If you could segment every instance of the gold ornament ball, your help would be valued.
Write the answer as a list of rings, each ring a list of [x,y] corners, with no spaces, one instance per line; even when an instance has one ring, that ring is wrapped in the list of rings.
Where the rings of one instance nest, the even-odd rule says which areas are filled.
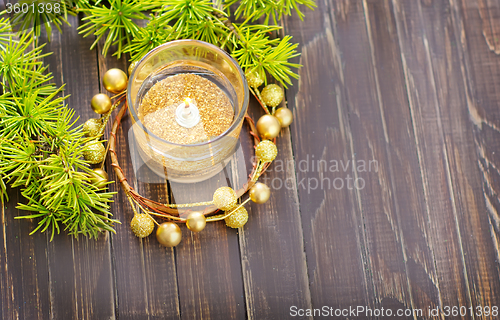
[[[264,82],[264,80],[260,75],[260,74],[254,71],[255,72],[248,72],[245,74],[247,81],[248,85],[253,88],[257,88],[261,86]]]
[[[213,196],[213,202],[218,209],[226,211],[229,210],[233,209],[237,204],[237,197],[236,193],[232,188],[228,187],[219,187],[215,192]]]
[[[108,112],[111,108],[112,104],[111,99],[105,94],[100,93],[93,96],[91,100],[91,106],[94,111],[98,114],[104,114]]]
[[[128,68],[128,72],[129,76],[130,76],[137,65],[139,61],[135,61],[131,63]]]
[[[127,86],[128,77],[127,77],[126,73],[119,69],[114,68],[109,70],[104,74],[103,79],[103,84],[106,90],[113,93],[119,93],[125,90]]]
[[[157,228],[156,235],[158,242],[164,246],[169,247],[174,247],[178,245],[181,241],[182,235],[181,231],[178,225],[172,222],[164,222]]]
[[[268,106],[273,107],[275,107],[279,105],[282,101],[284,97],[284,93],[282,88],[279,86],[275,84],[269,84],[271,85],[267,85],[262,91],[261,94],[263,102]]]
[[[87,137],[95,137],[100,134],[102,124],[102,120],[93,118],[86,121],[83,126],[83,131]]]
[[[91,174],[91,177],[90,182],[95,186],[100,189],[105,187],[107,185],[108,179],[108,175],[106,171],[100,168],[95,168]]]
[[[258,159],[264,162],[271,162],[276,158],[278,151],[276,146],[272,141],[268,140],[262,140],[256,147],[256,148],[255,152]]]
[[[96,164],[100,163],[104,160],[106,152],[106,151],[102,143],[98,141],[90,141],[85,144],[83,154],[84,158],[91,164]]]
[[[291,111],[287,108],[282,107],[282,108],[277,109],[274,115],[279,121],[281,125],[282,128],[286,128],[287,127],[292,123],[293,119],[293,115]]]
[[[278,136],[279,133],[281,129],[281,125],[277,117],[267,114],[261,117],[258,121],[256,126],[258,131],[260,135],[263,139],[273,139]]]
[[[249,192],[249,196],[252,201],[259,204],[263,204],[263,203],[267,202],[270,197],[270,189],[267,185],[263,183],[258,182],[252,186]]]
[[[154,223],[152,219],[149,215],[145,214],[135,214],[131,221],[130,227],[133,232],[136,236],[140,238],[144,238],[150,235],[154,229]]]
[[[239,208],[228,217],[226,218],[225,219],[226,226],[233,228],[240,228],[244,226],[248,220],[248,212],[243,206]]]
[[[194,232],[198,232],[203,230],[205,228],[206,224],[206,218],[202,212],[191,212],[187,217],[186,225],[188,229]]]

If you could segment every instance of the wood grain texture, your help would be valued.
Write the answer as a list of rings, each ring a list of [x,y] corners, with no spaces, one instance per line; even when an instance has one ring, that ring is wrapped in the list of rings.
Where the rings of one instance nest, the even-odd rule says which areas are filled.
[[[175,247],[179,293],[180,309],[182,319],[218,319],[222,318],[241,319],[245,317],[245,299],[241,274],[241,264],[237,232],[226,227],[224,222],[208,223],[203,231],[196,233],[191,232],[184,223],[180,225],[183,237],[181,243]],[[216,189],[223,186],[229,186],[236,190],[241,188],[241,184],[236,184],[231,175],[232,170],[238,172],[238,162],[232,161],[226,168],[208,180],[194,184],[184,184],[170,181],[171,199],[175,199],[175,203],[189,203],[207,201],[211,200]],[[243,174],[246,175],[246,171],[243,165]]]
[[[312,308],[302,232],[302,228],[297,195],[295,168],[290,160],[293,159],[289,129],[284,129],[277,140],[279,154],[275,161],[259,180],[271,188],[271,198],[264,204],[256,204],[251,202],[246,206],[249,213],[249,221],[239,233],[242,266],[247,308],[247,319],[278,319],[282,316],[290,313],[290,306],[298,306],[302,308]],[[251,99],[248,113],[253,119],[257,119],[264,114],[261,108],[255,99]],[[253,143],[246,132],[241,139],[248,159],[254,156]],[[283,292],[289,293],[284,296]]]
[[[414,122],[415,134],[419,142],[419,152],[426,184],[424,188],[430,211],[429,219],[432,227],[443,228],[435,235],[430,234],[434,244],[439,285],[442,305],[466,305],[475,307],[479,305],[497,305],[499,283],[491,279],[498,279],[494,245],[488,231],[489,227],[486,205],[481,199],[483,193],[477,153],[471,151],[474,141],[469,111],[470,99],[465,93],[467,88],[457,46],[460,38],[456,36],[452,22],[452,11],[448,2],[417,2],[405,1],[398,5],[395,15],[399,18],[398,27],[403,54],[402,58],[406,62],[405,71],[409,91],[414,91],[410,95],[410,106]],[[413,41],[405,36],[411,27]],[[420,36],[415,37],[417,29],[421,31]],[[446,240],[446,246],[437,247]]]
[[[3,274],[0,278],[0,300],[1,305],[0,318],[5,319],[48,319],[50,312],[50,298],[49,294],[50,284],[48,275],[47,250],[47,235],[39,233],[29,237],[29,232],[37,226],[37,222],[28,220],[14,220],[14,216],[26,215],[26,212],[21,212],[15,208],[18,202],[24,201],[20,198],[19,190],[8,190],[9,202],[3,205],[1,219],[2,228],[0,232],[0,270]]]
[[[293,110],[294,118],[291,128],[298,191],[309,277],[312,305],[317,309],[325,305],[340,308],[348,308],[355,305],[373,306],[370,297],[373,293],[372,277],[368,271],[368,260],[363,225],[354,190],[340,187],[340,183],[344,182],[350,172],[344,172],[340,166],[341,161],[345,164],[353,159],[352,142],[347,111],[347,102],[344,90],[344,75],[340,52],[332,30],[332,22],[329,12],[332,8],[330,1],[318,1],[318,8],[314,11],[307,11],[303,22],[299,24],[297,20],[286,18],[285,23],[286,33],[292,35],[300,45],[301,56],[299,61],[303,66],[299,71],[300,78],[287,92],[288,105]],[[339,171],[318,169],[317,164],[319,160],[327,161],[329,169],[333,159],[339,163]],[[306,308],[306,300],[296,307]],[[337,181],[338,191],[332,184]],[[315,168],[311,167],[314,160]]]

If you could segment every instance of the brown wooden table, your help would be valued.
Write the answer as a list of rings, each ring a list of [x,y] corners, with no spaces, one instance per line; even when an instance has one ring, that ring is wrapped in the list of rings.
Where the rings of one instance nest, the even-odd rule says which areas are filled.
[[[390,319],[460,318],[452,310],[467,314],[463,319],[498,319],[493,310],[500,308],[499,254],[500,236],[500,151],[500,9],[499,0],[415,0],[319,1],[316,11],[307,11],[303,22],[294,15],[284,20],[285,31],[300,43],[300,80],[286,91],[288,105],[293,111],[296,121],[278,138],[279,160],[292,165],[286,169],[275,168],[266,175],[273,192],[268,204],[248,206],[250,220],[242,230],[227,229],[223,223],[211,224],[196,236],[183,229],[184,241],[174,249],[163,248],[153,237],[140,241],[128,230],[132,212],[117,183],[110,188],[119,191],[111,210],[121,222],[115,235],[103,234],[98,240],[74,239],[61,233],[50,243],[46,234],[27,235],[37,223],[17,219],[16,203],[23,200],[14,189],[2,213],[0,245],[0,318],[5,319],[271,319],[301,318],[301,309],[328,307],[337,319],[385,319],[376,312],[421,309],[422,315],[394,317]],[[97,50],[88,50],[94,39],[80,37],[75,29],[80,23],[74,16],[62,34],[57,33],[44,50],[55,53],[46,59],[58,85],[65,82],[69,105],[81,116],[80,123],[94,115],[89,106],[90,98],[100,90],[99,78],[110,67],[127,68],[125,59],[103,58]],[[128,156],[125,130],[118,137],[124,171],[133,175]],[[135,182],[139,191],[159,196],[167,192],[163,187],[142,187]],[[372,309],[372,314],[345,315],[345,311],[359,306]],[[251,114],[256,118],[262,113],[252,100]],[[442,310],[438,317],[428,314],[438,306]]]

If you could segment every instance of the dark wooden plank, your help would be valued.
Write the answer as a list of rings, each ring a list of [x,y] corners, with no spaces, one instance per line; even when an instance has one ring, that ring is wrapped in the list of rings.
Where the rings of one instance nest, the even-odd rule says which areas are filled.
[[[467,106],[464,117],[469,120],[468,127],[474,134],[474,141],[477,152],[473,159],[478,165],[483,184],[482,192],[484,197],[485,205],[478,199],[471,204],[479,203],[479,213],[475,215],[466,215],[466,233],[470,239],[467,245],[470,250],[482,256],[479,260],[472,254],[470,263],[474,272],[472,278],[474,285],[473,294],[482,305],[498,305],[498,293],[500,289],[499,258],[499,243],[500,222],[498,218],[498,212],[500,205],[498,194],[500,187],[500,173],[497,168],[500,160],[495,153],[500,146],[499,135],[500,130],[496,126],[499,122],[498,112],[499,96],[498,91],[492,85],[498,82],[500,71],[498,35],[500,34],[500,26],[498,19],[500,12],[500,3],[487,0],[488,19],[479,15],[474,2],[465,2],[451,1],[453,17],[454,32],[462,37],[456,39],[458,54],[462,75],[468,79],[464,84],[464,92],[466,96]],[[481,35],[481,23],[490,22],[495,45],[493,50],[484,33]],[[470,194],[469,182],[464,189]],[[468,163],[461,163],[457,161],[463,169]],[[489,216],[486,224],[484,216]],[[480,78],[479,72],[484,72]]]
[[[408,284],[408,291],[402,293],[411,297],[411,305],[404,305],[408,308],[421,309],[423,314],[427,314],[427,309],[439,306],[439,291],[434,263],[434,253],[427,237],[430,230],[425,218],[427,212],[423,192],[423,186],[417,154],[417,148],[405,85],[401,55],[391,1],[373,1],[364,1],[365,19],[367,26],[368,40],[371,50],[375,88],[381,121],[371,119],[370,114],[378,108],[372,104],[373,109],[367,108],[367,104],[360,105],[359,117],[366,129],[368,122],[376,128],[367,133],[366,145],[362,149],[373,148],[378,145],[386,149],[385,154],[379,154],[385,162],[378,167],[387,172],[390,183],[385,188],[394,202],[393,216],[389,218],[397,240],[403,247],[402,252]],[[354,119],[351,126],[355,126]],[[403,301],[402,296],[397,299]],[[385,279],[381,277],[382,284]],[[366,214],[372,216],[371,212]]]
[[[173,249],[167,249],[159,244],[156,239],[154,233],[150,237],[141,240],[134,235],[130,229],[130,222],[133,216],[133,211],[118,181],[110,186],[110,190],[117,191],[118,193],[112,206],[112,214],[123,223],[116,227],[116,234],[112,238],[112,249],[116,296],[116,313],[118,319],[179,319],[180,313],[177,287],[177,278],[175,261]],[[168,191],[164,185],[139,183],[135,176],[131,160],[129,140],[129,130],[131,126],[131,119],[127,114],[122,120],[122,125],[117,134],[117,144],[116,151],[122,168],[129,182],[138,192],[147,197],[165,199],[168,195]],[[100,81],[105,72],[112,68],[118,68],[127,72],[127,63],[125,57],[119,60],[111,56],[113,51],[111,49],[107,57],[103,57],[98,51],[99,67],[99,76],[95,82],[100,84],[101,92],[106,92]],[[110,179],[117,180],[108,160],[106,166]],[[106,131],[106,137],[112,123],[113,117]],[[99,45],[99,51],[102,47],[102,41]]]
[[[452,10],[447,2],[436,2],[404,1],[395,5],[395,13],[400,41],[407,88],[410,96],[410,104],[424,180],[424,191],[429,209],[429,220],[434,230],[429,234],[436,259],[436,268],[442,306],[498,306],[498,293],[500,289],[494,244],[489,233],[489,225],[486,205],[483,199],[481,175],[474,143],[473,125],[469,111],[473,104],[468,96],[466,76],[457,45],[464,33],[455,31],[452,22]],[[475,318],[469,313],[466,318]],[[495,318],[484,316],[476,318]]]
[[[312,308],[308,281],[306,261],[303,245],[302,229],[297,194],[296,179],[293,165],[285,169],[286,163],[290,164],[293,157],[289,130],[285,128],[277,139],[278,157],[268,171],[258,180],[271,187],[271,198],[266,203],[261,205],[252,203],[246,206],[249,213],[249,221],[239,232],[240,247],[244,281],[247,313],[249,319],[277,319],[290,313],[290,307]],[[250,158],[254,157],[253,140],[249,139],[248,133],[244,131],[241,141],[246,154]],[[256,121],[264,113],[255,99],[251,99],[248,113]],[[246,181],[247,177],[239,175],[238,178]]]
[[[300,45],[301,56],[299,62],[304,66],[299,70],[300,78],[287,92],[288,105],[293,111],[295,119],[290,128],[297,174],[297,184],[309,276],[311,297],[313,307],[320,308],[325,305],[343,309],[354,305],[373,306],[370,296],[373,292],[371,276],[366,270],[369,259],[367,255],[363,224],[355,192],[346,188],[336,189],[330,185],[337,178],[345,182],[347,172],[335,172],[312,169],[312,161],[326,160],[329,168],[332,160],[347,162],[353,158],[352,141],[347,111],[347,102],[344,90],[344,73],[338,45],[334,39],[330,14],[331,1],[319,1],[316,11],[307,11],[303,22],[299,23],[297,18],[285,18],[286,33],[292,35]],[[307,300],[296,307],[307,308]],[[322,181],[331,187],[321,186]]]
[[[182,319],[245,319],[245,296],[243,286],[240,255],[237,231],[226,227],[224,221],[208,223],[204,230],[198,233],[191,232],[184,224],[180,225],[183,236],[182,242],[175,248],[181,313]],[[229,186],[236,190],[242,188],[242,182],[233,179],[232,172],[239,172],[244,176],[248,175],[243,161],[238,163],[236,154],[232,160],[222,171],[211,178],[197,183],[187,184],[169,181],[171,196],[175,203],[188,203],[208,201],[212,200],[214,192],[220,187]],[[248,136],[246,132],[242,132],[242,136]],[[200,211],[204,208],[193,208]]]
[[[0,270],[1,274],[0,281],[0,318],[5,319],[48,319],[50,310],[49,281],[47,258],[47,235],[38,233],[30,237],[29,232],[37,226],[37,222],[28,220],[14,220],[15,216],[28,214],[25,212],[21,212],[15,208],[18,203],[23,201],[20,197],[18,189],[9,191],[9,202],[3,206],[1,215],[0,248]]]
[[[63,318],[67,319],[92,318],[97,314],[103,319],[115,318],[113,279],[111,264],[110,242],[108,233],[102,233],[97,240],[91,240],[81,237],[77,239],[64,235],[57,236],[48,246],[50,282],[51,316],[56,319]],[[68,16],[71,26],[64,26],[62,35],[54,34],[54,41],[48,44],[46,49],[55,53],[44,60],[50,64],[49,70],[54,74],[56,83],[60,85],[66,82],[65,93],[71,95],[67,102],[70,107],[76,110],[76,114],[80,117],[78,125],[95,115],[90,107],[90,99],[98,88],[97,77],[97,63],[96,52],[89,49],[93,39],[80,37],[76,29],[80,23],[78,17]]]

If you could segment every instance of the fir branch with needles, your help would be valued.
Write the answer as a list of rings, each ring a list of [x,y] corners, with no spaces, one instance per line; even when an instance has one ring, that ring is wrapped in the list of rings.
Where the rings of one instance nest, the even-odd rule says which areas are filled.
[[[12,188],[19,188],[26,201],[17,205],[18,209],[28,211],[27,215],[15,217],[17,219],[36,219],[38,224],[31,234],[37,231],[51,232],[51,239],[62,230],[74,236],[82,235],[95,238],[103,231],[114,232],[113,225],[120,222],[110,217],[109,204],[112,200],[113,192],[108,192],[105,187],[98,188],[91,183],[92,170],[83,156],[85,144],[92,139],[85,137],[81,126],[76,126],[75,112],[64,104],[67,97],[62,94],[63,87],[58,87],[51,82],[52,76],[42,62],[41,47],[35,46],[33,33],[22,33],[17,39],[8,32],[10,28],[4,19],[0,23],[0,42],[5,48],[0,54],[0,80],[2,92],[0,96],[0,195],[2,202],[7,201],[7,184]]]
[[[83,36],[95,35],[97,38],[92,47],[94,47],[101,38],[105,37],[102,54],[106,55],[112,45],[116,45],[115,55],[119,57],[124,53],[129,53],[132,61],[138,61],[149,51],[166,42],[178,39],[193,39],[209,42],[229,52],[238,62],[245,72],[256,72],[267,82],[266,73],[286,87],[292,83],[290,79],[299,77],[295,71],[300,65],[290,61],[299,55],[296,50],[297,44],[292,43],[290,35],[280,39],[277,36],[282,27],[276,25],[284,15],[291,15],[295,10],[301,19],[304,15],[299,9],[303,6],[312,9],[316,6],[314,0],[231,0],[215,3],[210,0],[152,0],[139,2],[135,0],[110,0],[109,6],[95,5],[82,11],[87,15],[84,19],[87,23],[79,28]],[[140,27],[136,20],[145,20],[145,27]],[[261,24],[255,24],[256,20],[264,22]],[[236,5],[236,12],[230,11]],[[235,17],[237,21],[231,21],[231,17]],[[149,16],[144,15],[146,11],[150,12]]]

